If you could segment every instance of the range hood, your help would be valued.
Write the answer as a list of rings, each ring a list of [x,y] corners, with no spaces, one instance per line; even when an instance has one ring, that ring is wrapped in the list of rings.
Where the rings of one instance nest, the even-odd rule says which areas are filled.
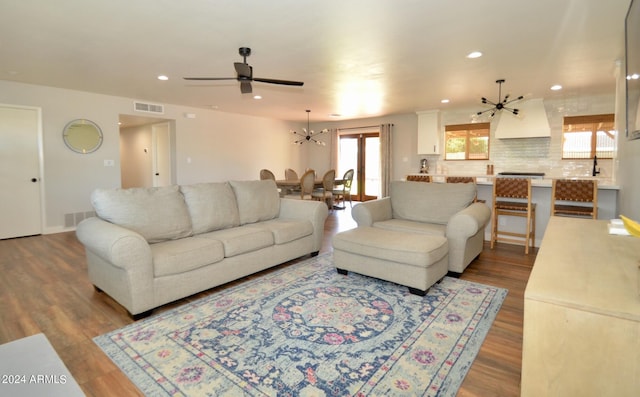
[[[515,103],[514,106],[520,110],[517,116],[509,112],[502,111],[499,115],[498,125],[495,131],[495,137],[499,139],[540,137],[550,137],[550,128],[546,110],[544,106],[543,99],[530,99]]]

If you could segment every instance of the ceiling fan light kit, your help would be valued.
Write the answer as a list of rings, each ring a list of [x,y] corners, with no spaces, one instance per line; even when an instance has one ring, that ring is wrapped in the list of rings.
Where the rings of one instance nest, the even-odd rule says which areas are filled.
[[[490,118],[493,118],[497,112],[502,110],[506,110],[517,116],[519,113],[519,109],[506,106],[516,101],[522,100],[524,97],[522,95],[514,99],[509,100],[509,94],[505,95],[504,99],[501,99],[501,87],[505,80],[506,79],[499,79],[495,81],[499,86],[499,93],[497,102],[493,102],[484,97],[480,98],[483,104],[488,104],[494,107],[478,112],[475,115],[480,116],[484,113],[491,111]]]
[[[316,133],[310,129],[310,125],[309,116],[311,110],[307,109],[307,127],[305,130],[303,127],[304,134],[291,130],[291,131],[298,139],[293,142],[294,145],[301,145],[306,142],[313,143],[320,146],[326,146],[326,143],[323,141],[315,139],[314,137],[322,134],[329,131],[328,129],[324,129]]]
[[[266,78],[254,77],[252,67],[246,61],[247,57],[251,55],[251,49],[247,47],[239,47],[239,53],[243,58],[243,62],[235,62],[234,66],[237,76],[235,77],[184,77],[185,80],[206,81],[229,80],[236,80],[240,82],[240,89],[242,94],[248,94],[252,93],[252,88],[251,81],[273,84],[295,86],[301,86],[305,83],[297,81],[285,80]]]

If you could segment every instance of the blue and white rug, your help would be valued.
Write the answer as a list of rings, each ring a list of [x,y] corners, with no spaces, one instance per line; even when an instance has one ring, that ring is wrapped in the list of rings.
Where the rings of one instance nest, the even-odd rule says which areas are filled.
[[[144,394],[158,396],[454,396],[471,365],[506,295],[507,290],[447,277],[422,297],[410,294],[406,287],[353,273],[346,276],[338,274],[332,264],[331,253],[310,259],[215,293],[202,299],[95,338],[96,342]]]

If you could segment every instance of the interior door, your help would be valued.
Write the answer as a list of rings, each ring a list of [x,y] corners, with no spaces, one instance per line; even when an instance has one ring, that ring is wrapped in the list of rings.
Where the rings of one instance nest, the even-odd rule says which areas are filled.
[[[153,187],[168,186],[172,184],[171,162],[170,128],[169,122],[160,123],[152,125],[152,161]]]
[[[340,135],[339,152],[338,177],[340,177],[349,169],[355,169],[354,178],[351,190],[352,199],[356,201],[364,201],[376,199],[381,196],[380,163],[380,141],[378,132]]]
[[[0,105],[0,239],[42,234],[41,181],[40,152],[41,143],[40,134],[40,109]]]

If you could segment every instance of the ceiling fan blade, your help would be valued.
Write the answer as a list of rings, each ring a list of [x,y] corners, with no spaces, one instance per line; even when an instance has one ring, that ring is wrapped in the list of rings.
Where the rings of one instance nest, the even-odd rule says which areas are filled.
[[[245,81],[241,81],[240,85],[241,93],[243,94],[252,93],[252,88],[251,84],[249,80],[243,80]]]
[[[188,80],[198,80],[196,81],[205,80],[237,80],[237,78],[235,77],[226,77],[222,78],[208,77],[183,77],[183,79]]]
[[[283,80],[264,78],[253,78],[253,81],[255,81],[267,83],[284,85],[297,86],[303,86],[304,82],[295,81]]]
[[[238,75],[238,78],[243,77],[248,78],[252,78],[252,68],[249,64],[239,62],[235,62],[234,65],[236,71]]]

